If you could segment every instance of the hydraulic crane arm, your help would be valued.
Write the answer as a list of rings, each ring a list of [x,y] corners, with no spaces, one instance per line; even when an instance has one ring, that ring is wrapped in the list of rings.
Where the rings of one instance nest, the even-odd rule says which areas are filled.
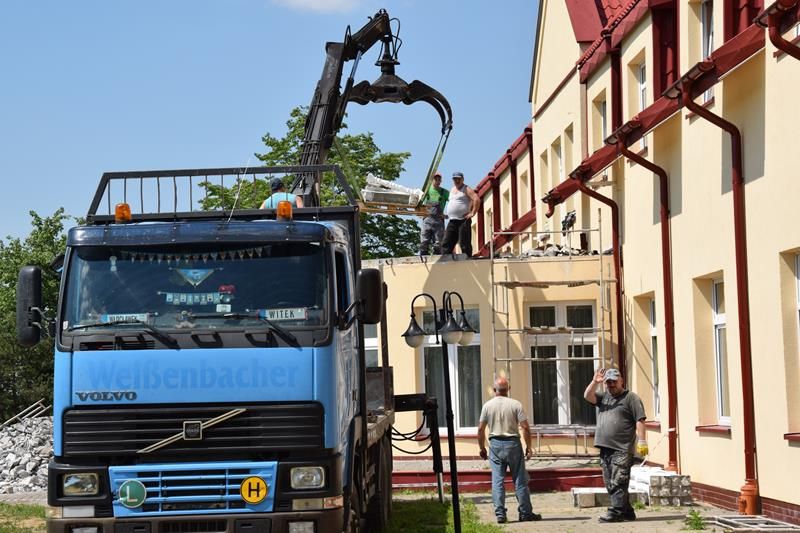
[[[449,103],[439,92],[417,80],[409,84],[394,74],[397,63],[398,37],[392,32],[390,15],[382,9],[353,35],[348,27],[343,42],[327,42],[326,47],[326,59],[321,78],[317,84],[306,121],[305,130],[300,156],[300,165],[315,165],[324,164],[335,137],[341,126],[347,104],[350,100],[363,105],[372,102],[391,102],[409,105],[418,101],[426,102],[433,106],[442,120],[442,134],[444,141],[440,140],[426,183],[435,170],[452,126],[452,113]],[[354,86],[354,76],[362,55],[380,40],[382,44],[381,58],[375,64],[381,67],[381,76],[372,84],[364,81]],[[298,174],[292,188],[293,193],[303,195],[305,206],[319,206],[319,174]],[[353,61],[352,71],[340,93],[340,88],[344,66],[347,61]]]

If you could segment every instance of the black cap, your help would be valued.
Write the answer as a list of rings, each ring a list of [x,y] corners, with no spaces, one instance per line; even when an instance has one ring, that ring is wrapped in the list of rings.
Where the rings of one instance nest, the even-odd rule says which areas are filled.
[[[284,187],[284,185],[282,180],[283,179],[275,177],[277,178],[273,178],[270,182],[270,187],[272,192],[276,192],[277,191]]]

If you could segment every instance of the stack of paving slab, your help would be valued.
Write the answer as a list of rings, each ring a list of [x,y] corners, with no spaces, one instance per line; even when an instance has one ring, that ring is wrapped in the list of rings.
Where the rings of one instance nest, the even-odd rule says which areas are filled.
[[[636,501],[654,506],[683,506],[692,504],[690,476],[680,475],[657,467],[635,466],[631,468],[631,478],[629,486],[630,501],[632,505]],[[601,487],[572,488],[573,505],[580,508],[593,507],[610,507],[610,499],[605,488]]]
[[[691,484],[690,475],[680,475],[670,471],[666,471],[658,467],[634,466],[631,470],[631,477],[630,488],[647,492],[650,506],[679,506],[692,505]]]

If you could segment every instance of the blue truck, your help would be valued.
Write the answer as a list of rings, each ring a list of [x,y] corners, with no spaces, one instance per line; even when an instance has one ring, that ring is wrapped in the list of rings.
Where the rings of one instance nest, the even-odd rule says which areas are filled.
[[[243,178],[245,169],[201,169],[197,170],[111,173],[104,174],[85,224],[69,229],[56,319],[51,327],[55,342],[54,459],[49,466],[50,533],[287,532],[379,531],[385,524],[391,508],[391,375],[388,367],[365,369],[363,326],[381,321],[385,294],[379,270],[360,268],[359,208],[353,206],[293,209],[288,202],[274,210],[255,209],[207,211],[131,212],[132,190],[145,191],[151,184],[161,198],[167,185],[176,195],[182,181]],[[42,325],[40,268],[23,267],[18,284],[19,340],[28,345],[38,342]],[[247,169],[247,177],[257,181],[282,172],[342,172],[330,166]],[[110,213],[98,213],[115,189],[126,196],[119,202],[108,200]],[[373,395],[367,398],[367,374]]]
[[[385,348],[381,366],[366,368],[363,326],[381,322],[385,339],[385,289],[378,270],[361,268],[359,220],[365,205],[353,192],[352,179],[325,162],[349,103],[429,103],[442,119],[442,134],[423,186],[433,176],[452,127],[451,107],[441,94],[418,80],[407,83],[394,74],[400,42],[387,11],[381,9],[357,32],[347,28],[343,41],[326,43],[326,61],[309,108],[297,166],[116,172],[103,174],[83,225],[70,229],[60,270],[61,287],[54,321],[42,308],[40,267],[28,266],[20,271],[17,293],[18,342],[29,347],[50,334],[55,343],[54,460],[49,467],[49,533],[311,533],[378,531],[386,526],[391,509],[392,427],[395,412],[391,370]],[[254,186],[280,175],[304,207],[281,201],[275,209],[242,209],[238,193],[232,206],[211,211],[196,195],[240,185],[251,178]],[[381,42],[380,77],[374,82],[354,82],[355,69],[364,52]],[[320,190],[325,175],[332,176],[338,193],[347,197],[347,206],[321,207]],[[400,398],[402,410],[435,409],[428,399]],[[354,63],[349,78],[341,83],[345,63]],[[383,213],[403,210],[395,206],[380,206]]]

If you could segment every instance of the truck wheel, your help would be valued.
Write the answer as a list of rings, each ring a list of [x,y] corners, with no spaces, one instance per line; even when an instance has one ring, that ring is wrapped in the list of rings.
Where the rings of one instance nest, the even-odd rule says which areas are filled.
[[[350,500],[348,520],[348,533],[361,533],[365,531],[363,527],[363,518],[361,512],[361,494],[357,487],[356,478],[350,482]]]
[[[377,478],[376,483],[376,491],[370,504],[368,515],[368,523],[371,531],[382,531],[387,529],[392,509],[392,457],[390,440],[384,437],[379,444],[378,457],[378,463],[376,467]]]

